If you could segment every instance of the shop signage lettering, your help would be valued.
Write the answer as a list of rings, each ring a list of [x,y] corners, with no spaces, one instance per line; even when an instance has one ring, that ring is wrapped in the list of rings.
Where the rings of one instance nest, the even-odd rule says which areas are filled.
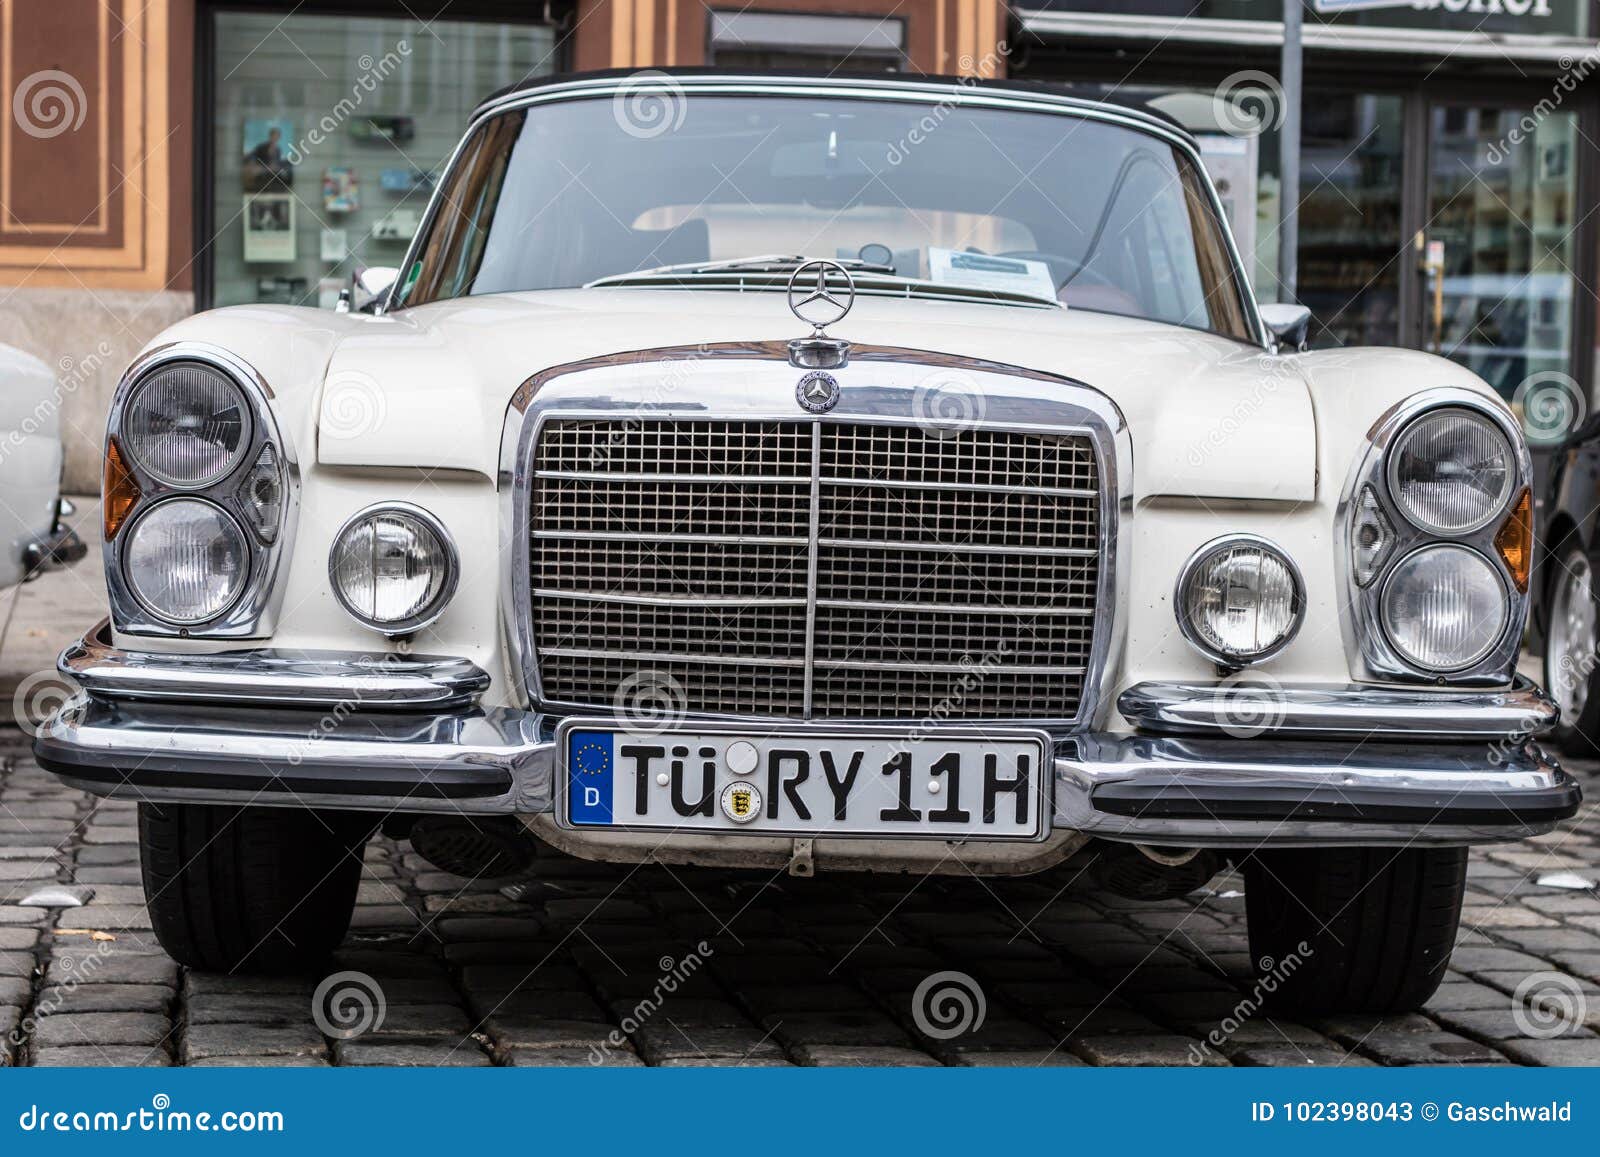
[[[1552,15],[1549,0],[1313,0],[1316,11],[1331,13],[1362,10],[1407,8],[1418,11],[1442,10],[1451,13],[1523,16],[1546,18]]]

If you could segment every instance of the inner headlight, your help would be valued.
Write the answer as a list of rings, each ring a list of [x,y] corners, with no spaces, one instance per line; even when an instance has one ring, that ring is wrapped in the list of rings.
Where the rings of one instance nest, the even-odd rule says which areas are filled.
[[[389,635],[409,634],[429,624],[441,614],[455,589],[458,578],[457,553],[448,534],[438,520],[418,507],[388,505],[359,512],[340,531],[331,550],[329,569],[334,593],[346,610],[362,624]]]
[[[1423,668],[1442,672],[1466,668],[1484,659],[1502,635],[1510,612],[1505,586],[1487,559],[1466,547],[1444,544],[1418,549],[1395,566],[1382,591],[1381,612],[1383,627],[1394,647],[1409,661]]]
[[[240,388],[223,373],[195,362],[176,362],[153,371],[135,389],[124,410],[120,432],[120,442],[136,464],[158,480],[179,487],[202,487],[218,481],[237,467],[249,443],[249,410]]]
[[[1179,625],[1190,642],[1210,658],[1224,665],[1237,666],[1261,661],[1281,651],[1296,634],[1304,617],[1305,597],[1300,573],[1289,558],[1271,542],[1247,536],[1236,536],[1207,543],[1189,559],[1179,577],[1175,601]]]
[[[161,502],[140,515],[128,530],[123,569],[129,588],[149,612],[172,623],[195,624],[211,620],[230,608],[243,589],[249,572],[249,554],[244,534],[233,518],[211,503],[197,499],[181,498]]]
[[[1517,475],[1516,461],[1509,440],[1489,417],[1471,410],[1453,407],[1429,411],[1411,423],[1397,438],[1391,455],[1390,486],[1394,501],[1417,526],[1433,533],[1460,534],[1472,532],[1486,525],[1506,508]]]

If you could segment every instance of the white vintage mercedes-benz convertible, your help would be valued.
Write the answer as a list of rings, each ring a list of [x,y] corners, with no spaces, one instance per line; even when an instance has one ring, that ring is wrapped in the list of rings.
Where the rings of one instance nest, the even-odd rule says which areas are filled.
[[[1542,832],[1577,808],[1579,788],[1533,741],[1556,712],[1515,670],[1532,547],[1528,457],[1516,420],[1480,380],[1451,362],[1403,350],[1304,352],[1305,312],[1256,305],[1191,137],[1160,115],[1006,84],[649,74],[541,82],[491,97],[474,116],[396,279],[367,312],[250,305],[198,315],[164,332],[129,369],[108,416],[104,555],[112,615],[61,657],[80,690],[36,739],[40,763],[86,790],[140,801],[144,873],[156,935],[181,962],[223,969],[304,966],[339,943],[352,910],[363,840],[380,825],[447,869],[474,876],[518,871],[531,847],[593,859],[782,869],[1023,874],[1091,856],[1105,885],[1152,898],[1192,890],[1228,859],[1244,869],[1254,955],[1300,961],[1283,998],[1303,1008],[1394,1009],[1418,1005],[1436,986],[1456,935],[1468,845]]]

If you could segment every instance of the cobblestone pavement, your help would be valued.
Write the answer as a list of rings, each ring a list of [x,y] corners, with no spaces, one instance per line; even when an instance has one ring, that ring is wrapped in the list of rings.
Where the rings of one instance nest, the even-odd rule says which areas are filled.
[[[1423,1016],[1339,1018],[1306,1025],[1235,1013],[1251,984],[1240,878],[1226,873],[1183,900],[1143,905],[1086,889],[1075,867],[1024,880],[841,876],[808,879],[653,866],[638,870],[553,857],[511,898],[494,885],[436,872],[404,844],[380,837],[369,844],[355,925],[328,972],[359,972],[377,983],[385,1006],[382,1023],[352,1040],[328,1034],[363,1019],[355,1000],[336,1003],[320,1029],[312,1011],[317,977],[267,979],[183,971],[154,945],[142,904],[133,803],[100,801],[64,787],[33,764],[21,731],[0,731],[0,1059],[37,1065],[789,1065],[1017,1065],[1600,1064],[1600,896],[1537,884],[1553,872],[1595,875],[1600,863],[1600,815],[1593,803],[1556,833],[1474,855],[1462,938],[1446,982]],[[919,985],[945,971],[972,977],[986,1007],[982,1028],[945,1039],[921,1030],[911,1008]],[[1587,1023],[1547,1039],[1535,1017],[1513,1015],[1513,994],[1528,976],[1553,974],[1585,993]],[[88,906],[54,911],[15,906],[22,894],[44,881],[92,886]],[[1589,774],[1590,799],[1600,797],[1600,780]]]

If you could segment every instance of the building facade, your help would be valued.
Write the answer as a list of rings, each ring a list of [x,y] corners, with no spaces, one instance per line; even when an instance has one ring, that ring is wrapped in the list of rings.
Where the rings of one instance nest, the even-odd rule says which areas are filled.
[[[96,488],[102,413],[121,368],[154,332],[197,308],[266,301],[330,306],[357,266],[395,264],[472,105],[487,92],[531,75],[579,70],[701,66],[1011,77],[1148,100],[1197,132],[1266,301],[1283,296],[1277,283],[1279,0],[645,0],[0,0],[0,340],[42,356],[61,372],[72,488]],[[1307,0],[1298,297],[1316,310],[1320,344],[1375,343],[1433,348],[1467,362],[1509,396],[1536,376],[1566,379],[1584,406],[1594,387],[1600,111],[1594,0]]]

